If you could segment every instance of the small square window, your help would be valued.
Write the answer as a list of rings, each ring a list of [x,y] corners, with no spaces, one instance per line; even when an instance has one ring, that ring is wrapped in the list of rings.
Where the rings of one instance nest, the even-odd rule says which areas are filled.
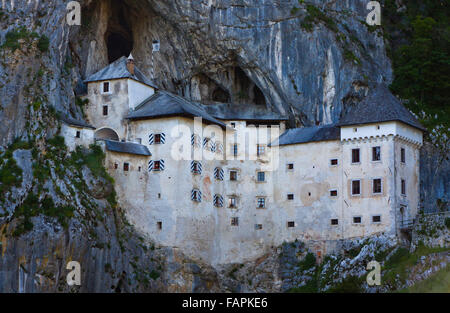
[[[265,198],[261,197],[260,196],[257,200],[257,208],[265,208]]]
[[[264,182],[265,180],[265,172],[258,172],[257,175],[257,181],[260,182]]]
[[[237,226],[239,225],[239,221],[238,217],[232,217],[231,220],[231,226]]]
[[[375,146],[377,147],[372,147],[372,161],[380,161],[381,159],[381,150],[380,146]]]
[[[118,163],[114,163],[114,169],[118,169]]]
[[[295,222],[293,221],[288,221],[287,223],[287,227],[290,228],[295,227]]]
[[[236,181],[237,179],[237,171],[232,170],[231,172],[230,170],[230,181]]]
[[[339,221],[338,223],[338,219],[331,219],[331,225],[338,225]]]
[[[401,193],[402,195],[406,195],[406,181],[403,179],[401,179]]]
[[[333,197],[337,197],[337,190],[330,190],[330,196]]]
[[[104,106],[103,107],[103,115],[106,116],[108,115],[108,106],[106,105]]]
[[[108,93],[110,90],[110,83],[108,82],[104,82],[103,85],[103,93]]]
[[[353,223],[356,224],[360,224],[362,219],[359,215],[358,217],[353,217]]]
[[[380,223],[381,221],[381,216],[377,215],[379,216],[372,216],[372,222],[375,223]]]
[[[156,171],[157,171],[161,170],[161,165],[160,161],[154,161],[153,164],[153,170]]]
[[[229,208],[236,208],[237,206],[237,202],[236,197],[230,197],[229,200]]]
[[[262,224],[255,224],[255,230],[262,230]]]
[[[330,165],[333,166],[339,165],[338,164],[338,159],[331,159],[330,161]]]
[[[288,163],[287,166],[287,170],[293,170],[294,168],[294,164],[292,163]]]
[[[81,137],[81,132],[80,131],[76,131],[76,136],[74,137],[79,138]]]
[[[360,163],[360,149],[352,149],[352,163]]]
[[[161,134],[154,134],[154,143],[156,144],[160,144],[161,142]]]
[[[294,200],[294,194],[287,194],[287,199],[290,200]]]
[[[380,179],[373,179],[373,192],[374,194],[378,194],[382,193],[382,180]]]
[[[162,223],[163,222],[159,221],[157,223],[157,228],[158,230],[162,230]]]
[[[401,148],[401,162],[404,163],[405,163],[406,159],[406,155],[405,148]]]
[[[360,182],[361,184],[360,180],[353,180],[352,183],[352,195],[360,195],[361,193]]]
[[[125,171],[129,171],[129,163],[126,163],[126,161],[123,165],[123,170]]]
[[[236,123],[232,122],[231,125],[232,128],[236,128]]]

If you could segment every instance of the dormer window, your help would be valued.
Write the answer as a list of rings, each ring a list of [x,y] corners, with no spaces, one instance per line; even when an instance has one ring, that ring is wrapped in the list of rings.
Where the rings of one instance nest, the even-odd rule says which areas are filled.
[[[110,82],[103,82],[102,87],[102,93],[110,93]]]

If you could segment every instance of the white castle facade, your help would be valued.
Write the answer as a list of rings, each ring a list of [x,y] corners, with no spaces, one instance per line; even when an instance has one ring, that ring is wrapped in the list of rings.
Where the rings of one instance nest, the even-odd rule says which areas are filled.
[[[272,248],[286,241],[300,240],[314,243],[317,256],[325,255],[337,240],[385,233],[398,236],[409,220],[415,217],[419,204],[419,149],[422,144],[423,128],[415,119],[384,87],[380,86],[338,124],[286,130],[287,118],[265,108],[234,106],[230,104],[207,104],[196,103],[156,88],[134,65],[134,60],[121,58],[87,79],[87,123],[66,119],[62,131],[71,150],[77,145],[89,145],[95,141],[103,143],[106,153],[105,166],[114,179],[119,204],[126,212],[128,218],[144,235],[161,245],[176,247],[188,255],[212,264],[243,262],[257,258]]]

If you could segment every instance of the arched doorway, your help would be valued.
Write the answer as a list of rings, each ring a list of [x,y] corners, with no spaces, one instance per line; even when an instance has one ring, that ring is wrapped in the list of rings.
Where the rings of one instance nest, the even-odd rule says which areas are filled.
[[[117,132],[110,128],[102,128],[100,129],[99,129],[95,132],[94,137],[95,140],[110,140],[119,141],[119,137],[117,133]]]

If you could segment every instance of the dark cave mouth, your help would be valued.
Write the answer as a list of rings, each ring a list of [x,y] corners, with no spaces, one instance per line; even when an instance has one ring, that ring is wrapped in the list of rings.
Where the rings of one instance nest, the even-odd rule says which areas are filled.
[[[107,35],[106,38],[108,54],[108,59],[110,63],[111,63],[123,56],[128,56],[131,52],[133,48],[133,44],[132,40],[130,40],[121,35],[122,34],[112,32]]]

